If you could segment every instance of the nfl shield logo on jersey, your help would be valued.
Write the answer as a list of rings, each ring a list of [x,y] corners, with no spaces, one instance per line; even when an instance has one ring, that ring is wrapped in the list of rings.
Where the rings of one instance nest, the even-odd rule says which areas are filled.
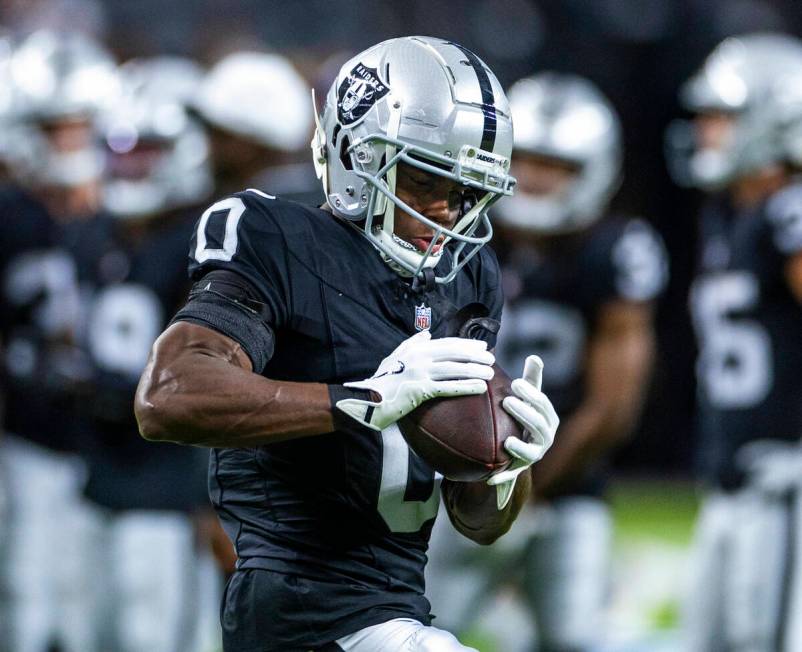
[[[417,331],[429,330],[431,323],[431,308],[423,304],[415,307],[415,327]]]

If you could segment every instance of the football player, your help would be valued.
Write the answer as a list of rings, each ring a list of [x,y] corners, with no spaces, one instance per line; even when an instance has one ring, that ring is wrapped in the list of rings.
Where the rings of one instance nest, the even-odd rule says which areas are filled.
[[[802,356],[802,190],[793,175],[800,161],[794,127],[802,116],[802,42],[789,36],[754,34],[727,39],[710,54],[699,71],[681,89],[681,102],[695,116],[689,123],[677,123],[668,134],[673,156],[669,161],[679,180],[700,188],[709,195],[700,217],[698,268],[690,299],[699,345],[697,368],[698,393],[699,467],[708,489],[697,524],[692,584],[684,620],[687,650],[698,652],[720,650],[789,651],[802,649],[802,622],[799,617],[799,590],[793,579],[798,573],[799,516],[793,513],[801,479],[798,444],[802,428],[800,365]]]
[[[482,303],[493,319],[500,316],[502,300],[497,261],[485,244],[492,237],[486,209],[500,197],[511,193],[514,180],[507,172],[513,137],[508,102],[494,74],[470,51],[452,42],[430,37],[404,37],[379,43],[345,64],[330,89],[312,145],[328,201],[322,208],[305,207],[252,189],[215,202],[200,219],[192,244],[190,270],[196,282],[188,302],[157,342],[139,386],[135,408],[144,437],[214,447],[210,472],[210,496],[238,553],[237,570],[227,585],[222,612],[225,650],[467,651],[452,635],[431,626],[423,574],[428,536],[439,505],[440,477],[408,448],[395,422],[428,398],[484,393],[494,359],[486,341],[444,337],[450,318],[468,304]],[[541,361],[532,356],[503,406],[523,425],[526,435],[505,442],[514,463],[484,483],[441,482],[449,515],[465,536],[490,544],[509,528],[529,493],[528,469],[552,443],[558,419],[540,386]]]
[[[533,503],[514,531],[516,544],[507,553],[525,561],[525,574],[518,579],[537,627],[538,650],[563,652],[587,650],[603,636],[601,618],[607,585],[612,522],[603,496],[605,454],[630,433],[639,414],[654,359],[653,305],[666,280],[667,263],[661,239],[645,221],[609,213],[608,205],[621,180],[621,127],[612,105],[592,83],[577,76],[546,72],[518,81],[509,91],[515,134],[511,171],[518,181],[515,197],[502,200],[495,211],[501,234],[499,249],[507,303],[496,354],[503,368],[513,364],[522,351],[534,351],[544,360],[544,386],[562,419],[560,437],[544,460],[532,470]],[[443,582],[432,597],[434,611],[459,628],[466,627],[493,594],[486,589],[492,584],[474,561],[468,569],[439,553],[431,572],[443,574]],[[438,532],[435,540],[443,551],[458,544],[447,532]],[[450,574],[461,587],[459,601],[449,595]],[[465,573],[477,575],[473,590],[466,582]],[[498,558],[489,567],[498,568]]]
[[[314,127],[309,86],[287,59],[279,55],[256,52],[236,52],[225,57],[213,67],[190,99],[190,105],[208,129],[211,140],[215,194],[221,196],[236,192],[248,187],[269,187],[274,194],[298,201],[319,203],[323,199],[309,161],[299,162],[298,155],[308,142]]]
[[[130,652],[164,652],[203,649],[198,639],[198,616],[212,616],[202,612],[201,576],[214,561],[197,544],[195,521],[210,510],[205,484],[209,455],[203,450],[166,444],[152,446],[140,439],[131,407],[135,389],[153,341],[185,299],[189,284],[186,273],[186,249],[200,205],[212,189],[207,140],[199,124],[188,115],[182,103],[202,77],[202,70],[190,60],[166,57],[131,61],[120,68],[121,96],[98,120],[108,155],[102,195],[104,209],[116,219],[103,249],[97,252],[103,274],[84,286],[87,325],[81,342],[92,364],[93,399],[80,404],[92,428],[92,444],[87,453],[88,470],[85,494],[96,507],[97,527],[101,533],[93,572],[102,579],[103,606],[94,616],[102,648]],[[218,591],[208,603],[220,600]]]
[[[117,87],[115,62],[97,44],[77,35],[36,32],[19,45],[9,65],[19,108],[17,129],[26,136],[14,141],[8,155],[17,184],[0,192],[0,239],[4,253],[0,265],[0,334],[2,338],[5,409],[0,457],[9,481],[8,543],[2,562],[2,610],[8,629],[0,641],[0,649],[16,652],[43,652],[57,644],[66,651],[83,652],[94,650],[91,621],[92,574],[87,575],[82,563],[94,536],[88,510],[81,494],[85,472],[80,454],[85,451],[86,424],[79,417],[75,404],[86,401],[90,364],[77,342],[84,324],[80,286],[97,275],[102,249],[110,223],[98,215],[102,156],[92,124],[99,108]]]

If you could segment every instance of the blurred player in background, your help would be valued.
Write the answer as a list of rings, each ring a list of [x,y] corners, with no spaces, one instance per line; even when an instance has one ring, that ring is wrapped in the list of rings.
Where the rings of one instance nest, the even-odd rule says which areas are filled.
[[[99,606],[94,615],[100,649],[124,652],[191,652],[204,649],[199,637],[199,618],[215,623],[215,608],[203,610],[204,592],[214,588],[202,583],[204,568],[214,564],[197,535],[196,522],[210,511],[206,487],[207,451],[165,444],[149,445],[140,438],[132,408],[135,388],[153,342],[178,309],[190,286],[185,267],[187,247],[200,205],[205,202],[212,188],[207,139],[200,125],[187,114],[184,103],[201,81],[204,71],[189,60],[166,57],[129,61],[120,70],[121,98],[100,116],[99,126],[108,154],[102,190],[102,207],[115,220],[108,239],[97,253],[99,274],[85,287],[87,318],[83,342],[93,364],[93,398],[81,404],[92,423],[93,442],[89,450],[86,494],[97,508],[98,538],[86,558],[101,578]],[[205,600],[207,605],[219,601],[219,591]]]
[[[85,652],[93,648],[91,589],[94,578],[81,564],[94,535],[81,494],[85,480],[84,460],[89,429],[76,407],[91,398],[92,365],[79,343],[85,327],[81,289],[99,273],[100,255],[111,223],[99,215],[103,155],[96,138],[93,120],[118,89],[115,64],[98,44],[78,36],[38,32],[25,39],[14,54],[9,67],[18,108],[16,128],[24,137],[14,139],[7,158],[16,182],[0,191],[0,240],[4,253],[0,262],[1,320],[5,401],[4,436],[0,451],[9,489],[8,541],[2,561],[2,633],[0,649],[16,652],[43,652],[58,643],[66,651]]]
[[[256,52],[237,52],[222,59],[208,73],[191,102],[192,108],[207,127],[211,138],[212,160],[216,196],[223,196],[249,187],[269,188],[271,192],[288,199],[319,204],[324,201],[318,184],[314,183],[314,170],[305,152],[299,161],[299,153],[307,147],[313,131],[313,109],[310,87],[287,59],[279,55]]]
[[[802,421],[802,189],[793,176],[800,162],[799,127],[802,116],[802,42],[787,36],[763,34],[730,38],[718,46],[680,92],[684,107],[696,115],[690,123],[678,123],[669,133],[671,166],[678,181],[700,188],[710,195],[701,213],[698,270],[690,301],[699,340],[698,375],[699,464],[708,490],[697,525],[692,585],[685,616],[686,651],[699,652],[726,650],[790,652],[802,649],[802,605],[800,601],[800,511],[798,493],[802,479],[802,455],[799,450]]]
[[[514,197],[498,203],[498,245],[507,302],[496,352],[502,367],[508,367],[525,351],[536,351],[544,360],[544,389],[551,393],[562,422],[558,441],[532,472],[533,504],[514,530],[507,547],[517,576],[522,561],[526,572],[519,582],[536,625],[539,651],[568,652],[587,650],[603,638],[601,617],[608,586],[612,525],[603,495],[605,454],[632,431],[647,391],[654,357],[653,304],[666,282],[667,262],[661,239],[644,221],[608,214],[608,204],[621,179],[621,136],[618,118],[608,100],[587,80],[574,76],[544,73],[517,82],[509,91],[515,131],[512,169],[519,183]],[[502,576],[492,580],[478,577],[472,590],[436,589],[432,610],[448,620],[456,617],[464,628],[476,614],[488,587],[511,578]],[[440,546],[454,546],[446,533]],[[458,576],[468,569],[452,568]]]

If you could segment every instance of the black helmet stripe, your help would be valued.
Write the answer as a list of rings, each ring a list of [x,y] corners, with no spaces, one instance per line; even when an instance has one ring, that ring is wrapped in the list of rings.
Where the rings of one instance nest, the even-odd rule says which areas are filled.
[[[454,42],[449,43],[455,46],[465,55],[476,74],[480,88],[482,100],[482,109],[484,116],[484,125],[480,149],[492,152],[495,144],[496,136],[497,116],[496,112],[494,95],[490,78],[484,66],[478,57],[472,52],[466,48]]]

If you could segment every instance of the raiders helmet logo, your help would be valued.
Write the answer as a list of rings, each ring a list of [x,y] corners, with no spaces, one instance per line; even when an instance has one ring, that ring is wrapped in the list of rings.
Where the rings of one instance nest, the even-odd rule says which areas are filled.
[[[355,66],[338,88],[338,118],[340,123],[344,125],[351,125],[363,117],[372,106],[389,92],[389,87],[378,79],[377,70],[366,66],[360,63]]]

